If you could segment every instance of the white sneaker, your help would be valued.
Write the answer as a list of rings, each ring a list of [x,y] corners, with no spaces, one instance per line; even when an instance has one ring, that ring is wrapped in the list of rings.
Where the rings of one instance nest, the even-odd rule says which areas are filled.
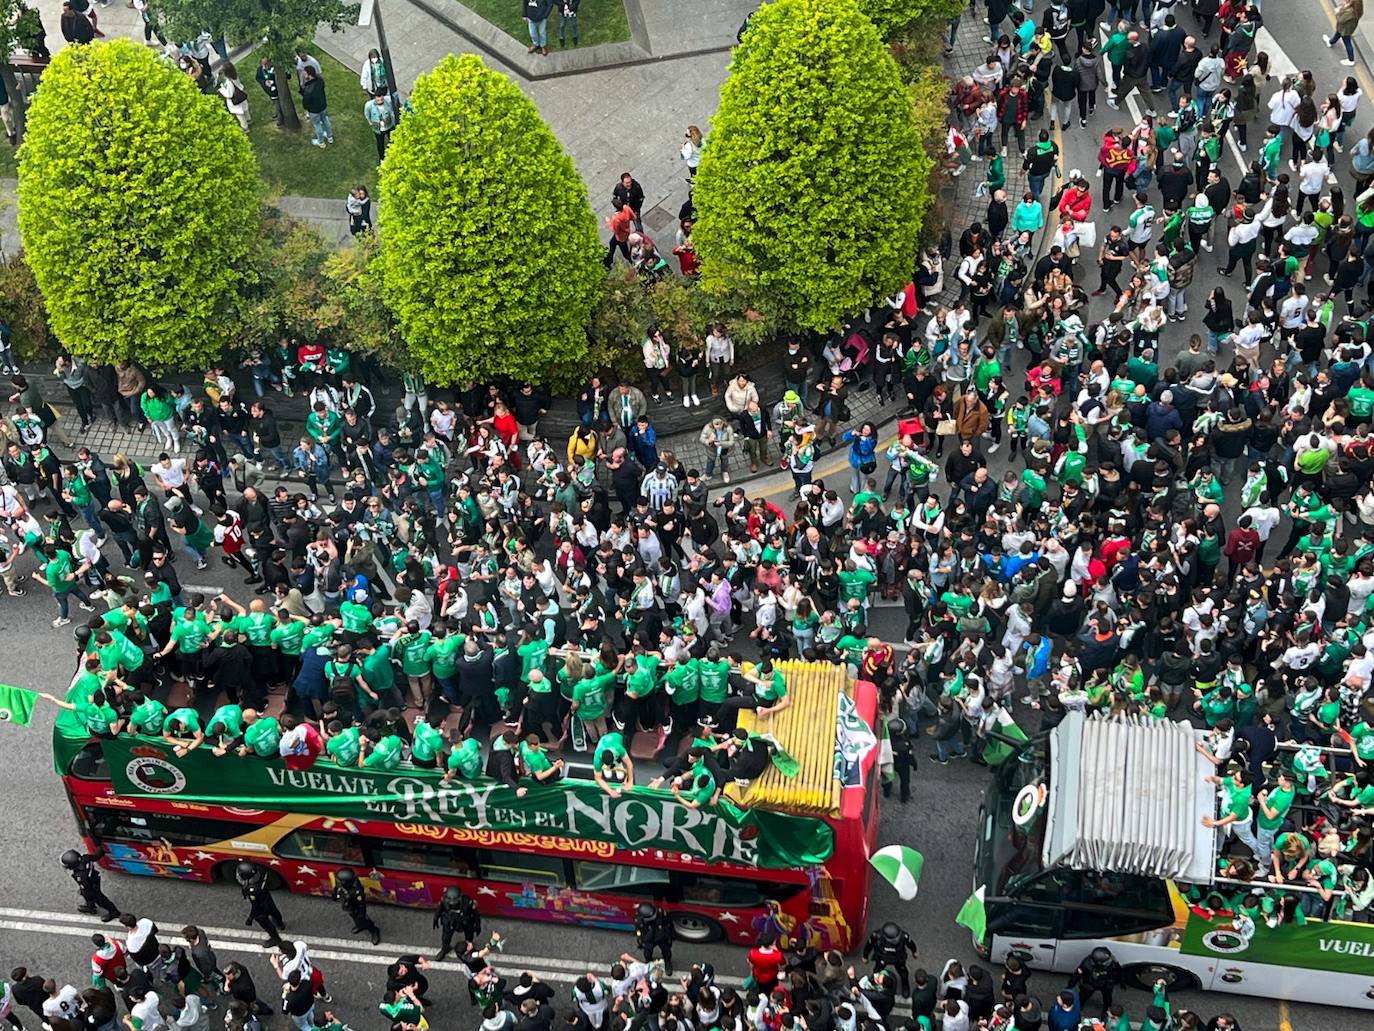
[[[691,398],[685,394],[682,400],[683,408],[691,408]]]
[[[701,400],[697,394],[692,394],[692,402],[694,406],[701,406]]]
[[[996,453],[1000,446],[1000,443],[994,443],[989,447],[988,452],[989,454]]]
[[[722,472],[722,479],[724,483],[730,483],[730,474],[727,472]]]
[[[1342,59],[1339,63],[1343,66],[1349,67],[1353,67],[1356,63],[1352,60],[1346,59]]]
[[[71,622],[70,618],[58,616],[51,623],[51,627],[58,628],[70,624]]]
[[[1329,47],[1332,45],[1332,40],[1330,36],[1323,34],[1321,38],[1322,38],[1323,43]]]
[[[78,606],[81,610],[89,612],[95,612],[95,607],[85,602],[78,602]]]

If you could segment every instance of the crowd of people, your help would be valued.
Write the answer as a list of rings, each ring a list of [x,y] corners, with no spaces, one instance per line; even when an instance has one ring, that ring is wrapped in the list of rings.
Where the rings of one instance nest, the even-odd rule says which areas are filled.
[[[1257,4],[1052,0],[1041,13],[987,0],[987,59],[952,87],[949,171],[981,168],[985,216],[922,256],[906,289],[832,336],[787,340],[781,389],[769,398],[739,368],[724,326],[703,326],[701,341],[643,340],[644,385],[591,376],[576,396],[578,426],[565,442],[540,433],[551,399],[534,384],[477,384],[442,393],[407,375],[396,411],[382,413],[368,385],[376,374],[336,348],[288,340],[243,362],[253,393],[227,369],[209,369],[200,390],[159,385],[134,363],[96,369],[64,356],[55,368],[83,428],[102,416],[153,435],[162,454],[150,465],[70,444],[49,398],[16,372],[0,490],[0,577],[15,598],[29,577],[52,591],[60,627],[82,608],[80,669],[63,704],[94,734],[144,733],[228,757],[444,769],[448,778],[492,775],[516,790],[563,776],[567,756],[586,753],[608,793],[667,783],[686,805],[709,805],[729,781],[749,781],[777,759],[769,742],[736,727],[741,708],[767,716],[789,705],[781,658],[837,662],[879,685],[884,786],[905,802],[922,737],[934,763],[978,762],[1006,712],[1049,728],[1074,709],[1198,721],[1216,771],[1224,883],[1193,901],[1261,924],[1364,912],[1373,896],[1374,722],[1369,614],[1374,600],[1374,362],[1367,313],[1374,305],[1374,138],[1347,135],[1362,101],[1358,80],[1337,73],[1324,96],[1310,71],[1270,81]],[[979,967],[913,975],[879,939],[868,951],[884,961],[862,976],[840,960],[759,944],[748,991],[715,987],[703,966],[680,989],[639,959],[579,981],[566,1014],[489,970],[493,955],[469,949],[486,1031],[634,1024],[641,1012],[672,1026],[839,1029],[897,1024],[891,1000],[911,995],[910,1027],[1076,1028],[1087,988],[1106,977],[1102,1019],[1121,1028],[1103,966],[1042,1006],[1015,960],[1000,980]],[[1098,97],[1119,113],[1138,103],[1146,114],[1103,133],[1096,176],[1063,166],[1050,129],[1093,117]],[[656,438],[651,405],[699,406],[704,394],[726,405],[698,434],[705,461],[690,468]],[[643,192],[628,173],[619,183],[607,252],[661,275],[663,261],[636,221]],[[739,449],[754,472],[777,462],[793,479],[789,511],[728,478]],[[245,575],[243,598],[185,587],[180,570],[218,559]],[[1205,1021],[1158,998],[1144,1012],[1147,1027],[1235,1027],[1227,1014]],[[1193,297],[1194,271],[1209,251],[1244,287]],[[852,420],[847,401],[869,389],[898,421],[895,434]],[[273,411],[280,395],[306,398],[305,432],[288,441]],[[398,1027],[418,1026],[425,992],[395,985]],[[903,606],[902,648],[872,629],[885,601]],[[847,484],[816,478],[816,458],[831,446],[847,459]],[[1348,41],[1361,0],[1344,0],[1330,44]],[[1027,186],[1013,202],[1005,184],[1013,139]],[[637,769],[629,748],[639,733],[655,742],[653,770]],[[195,1005],[183,979],[157,1006]],[[499,745],[484,757],[478,741],[500,723]]]

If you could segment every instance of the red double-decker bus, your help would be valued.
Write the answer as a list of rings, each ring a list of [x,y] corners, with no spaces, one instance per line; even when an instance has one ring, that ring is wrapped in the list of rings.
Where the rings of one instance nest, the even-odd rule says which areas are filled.
[[[489,778],[440,784],[440,772],[406,766],[387,772],[340,767],[323,760],[304,770],[290,770],[278,759],[215,757],[206,746],[179,758],[161,738],[90,739],[69,711],[61,714],[54,732],[54,759],[87,847],[104,846],[103,867],[127,873],[205,881],[230,880],[242,859],[264,866],[274,886],[306,894],[328,895],[342,866],[355,869],[373,901],[432,908],[451,884],[470,894],[484,914],[624,930],[632,928],[636,905],[651,899],[665,907],[680,940],[754,943],[761,931],[844,951],[860,937],[866,924],[870,866],[878,825],[874,687],[829,664],[781,662],[793,704],[762,722],[742,711],[740,726],[773,736],[800,767],[790,778],[772,767],[743,790],[730,784],[718,805],[692,809],[668,792],[637,785],[613,799],[573,760],[562,782],[532,787],[524,798]]]

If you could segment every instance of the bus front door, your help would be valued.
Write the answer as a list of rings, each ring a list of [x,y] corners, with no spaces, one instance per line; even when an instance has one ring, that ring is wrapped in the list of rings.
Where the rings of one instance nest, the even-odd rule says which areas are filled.
[[[1060,937],[1063,911],[1060,907],[1015,900],[994,900],[988,904],[987,928],[991,936],[991,962],[1001,964],[1009,954],[1016,953],[1033,968],[1048,970],[1056,969],[1056,957]]]

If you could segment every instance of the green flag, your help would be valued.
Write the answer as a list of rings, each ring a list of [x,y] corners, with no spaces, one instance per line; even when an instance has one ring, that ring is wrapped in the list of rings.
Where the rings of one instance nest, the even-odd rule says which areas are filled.
[[[37,692],[0,683],[0,722],[10,722],[26,727],[31,724],[37,696]]]
[[[970,929],[975,945],[982,946],[986,932],[985,887],[978,887],[962,906],[955,919],[955,923]]]

